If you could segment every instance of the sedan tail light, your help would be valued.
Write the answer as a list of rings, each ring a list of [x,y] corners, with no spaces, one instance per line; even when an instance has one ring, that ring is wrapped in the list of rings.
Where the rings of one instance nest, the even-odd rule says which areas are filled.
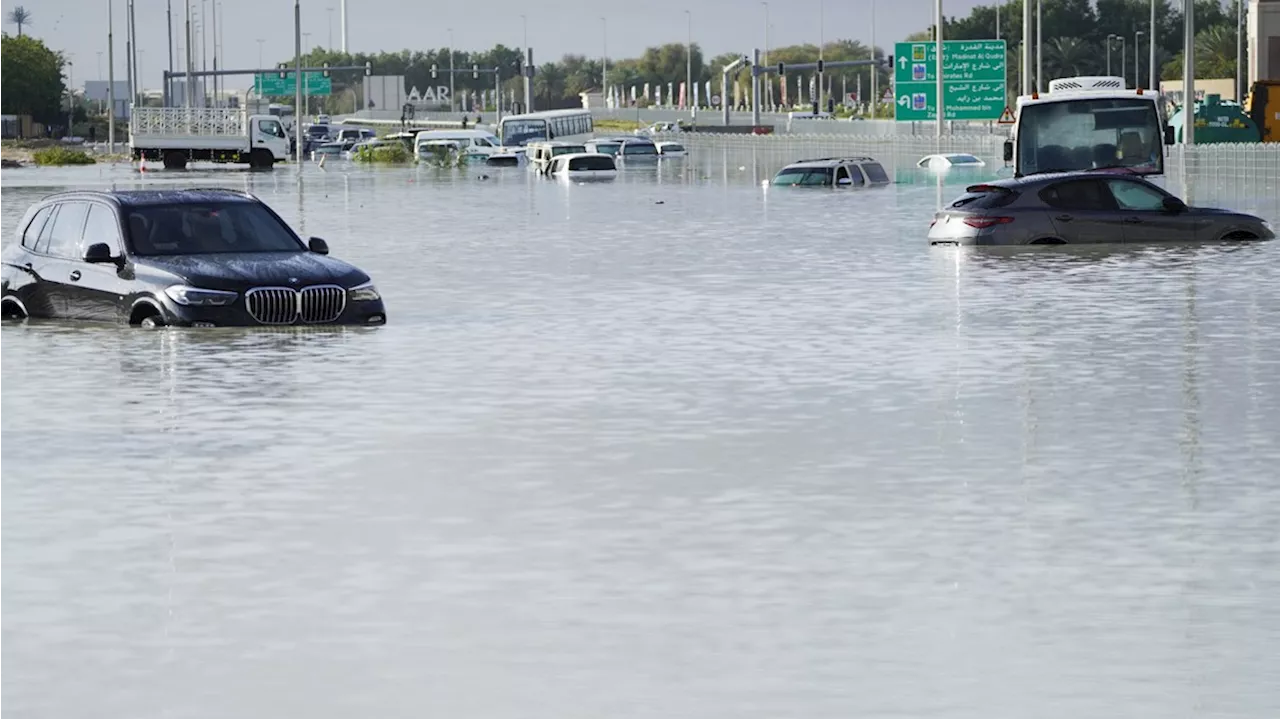
[[[975,228],[982,229],[988,228],[1000,224],[1006,224],[1014,221],[1014,217],[1004,216],[995,217],[991,216],[970,216],[964,218],[963,222],[968,225]]]

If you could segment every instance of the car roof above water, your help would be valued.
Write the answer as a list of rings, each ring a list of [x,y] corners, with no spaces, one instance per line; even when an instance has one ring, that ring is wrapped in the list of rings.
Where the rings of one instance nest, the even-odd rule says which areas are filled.
[[[791,163],[786,167],[835,167],[841,164],[848,163],[858,163],[877,162],[875,159],[868,156],[851,156],[847,157],[838,157],[801,160]]]
[[[43,198],[43,202],[76,199],[94,199],[108,201],[123,207],[182,204],[187,203],[193,204],[217,201],[222,202],[234,202],[255,203],[259,201],[250,194],[227,188],[192,188],[171,190],[123,190],[103,191],[79,190],[56,193]]]

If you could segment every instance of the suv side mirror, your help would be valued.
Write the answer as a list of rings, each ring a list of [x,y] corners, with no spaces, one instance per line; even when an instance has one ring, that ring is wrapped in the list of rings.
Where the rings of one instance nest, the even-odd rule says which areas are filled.
[[[1187,210],[1187,205],[1182,201],[1175,197],[1169,196],[1164,198],[1163,202],[1163,206],[1166,211],[1173,214],[1178,214]]]
[[[311,252],[322,255],[327,255],[329,252],[329,248],[326,241],[317,237],[311,237],[308,242],[308,247]]]
[[[1012,162],[1014,153],[1014,148],[1012,140],[1006,140],[1003,145],[1003,162]]]
[[[95,243],[88,246],[84,252],[83,261],[87,263],[113,263],[117,260],[112,256],[110,248],[106,243]]]
[[[1164,129],[1163,139],[1165,145],[1175,145],[1175,133],[1174,128],[1167,126]]]

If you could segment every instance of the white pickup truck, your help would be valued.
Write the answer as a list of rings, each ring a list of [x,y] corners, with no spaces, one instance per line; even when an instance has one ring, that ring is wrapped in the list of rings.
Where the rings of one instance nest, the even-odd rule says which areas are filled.
[[[279,118],[268,115],[250,115],[246,109],[224,108],[135,108],[130,119],[130,144],[133,159],[162,160],[166,169],[181,169],[190,161],[200,160],[221,163],[244,163],[256,168],[271,168],[276,161],[287,159],[290,151],[290,138]]]

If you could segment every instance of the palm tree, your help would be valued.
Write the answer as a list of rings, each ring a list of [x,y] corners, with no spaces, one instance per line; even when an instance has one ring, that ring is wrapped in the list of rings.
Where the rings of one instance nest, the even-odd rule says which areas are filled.
[[[1088,42],[1076,37],[1054,37],[1046,43],[1044,63],[1049,77],[1071,77],[1089,74],[1091,68],[1096,67],[1097,57]]]
[[[17,35],[22,37],[24,25],[31,24],[31,13],[22,6],[17,6],[8,14],[8,22],[17,25]]]

